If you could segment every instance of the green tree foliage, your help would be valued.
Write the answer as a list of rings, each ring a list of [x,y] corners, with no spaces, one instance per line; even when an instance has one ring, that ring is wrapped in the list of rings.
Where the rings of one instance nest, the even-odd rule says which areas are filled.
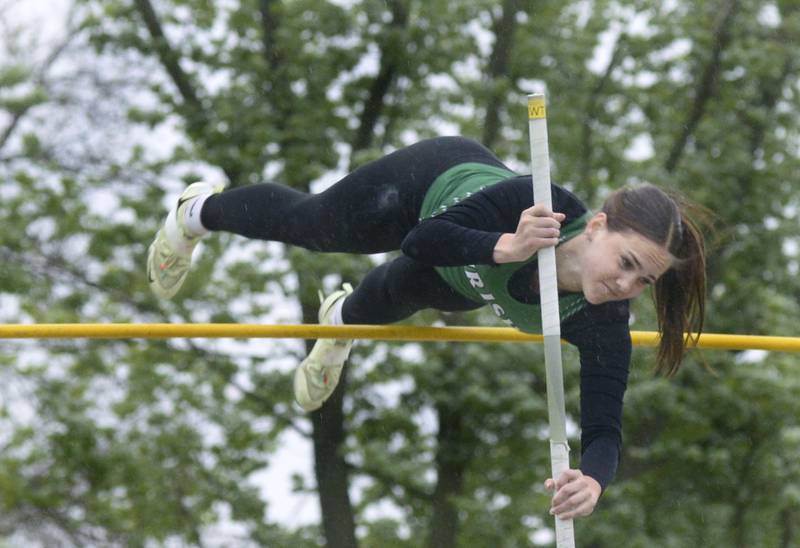
[[[0,253],[3,259],[0,315],[5,322],[315,322],[317,289],[360,279],[374,258],[316,254],[222,235],[208,239],[179,298],[161,303],[150,295],[143,272],[144,255],[168,202],[186,182],[204,177],[236,187],[268,179],[314,192],[343,172],[395,148],[428,136],[455,132],[483,141],[520,172],[527,172],[528,152],[525,95],[535,89],[547,89],[553,177],[596,207],[611,189],[647,179],[676,189],[712,210],[716,230],[709,258],[709,331],[794,335],[798,312],[798,65],[799,8],[789,0],[616,1],[268,0],[77,0],[61,43],[37,43],[30,32],[6,24],[0,72]],[[547,420],[541,349],[531,345],[359,343],[349,364],[347,386],[322,411],[306,417],[291,406],[290,372],[307,349],[296,341],[60,341],[2,342],[0,535],[18,541],[80,546],[215,545],[292,546],[531,546],[552,543],[544,479],[548,477]],[[621,469],[592,517],[575,522],[581,546],[792,546],[800,542],[799,361],[790,354],[693,351],[674,381],[652,378],[653,350],[636,350],[625,411],[625,447]],[[319,495],[321,523],[290,527],[271,518],[271,507],[282,505],[256,477],[270,467],[288,431],[308,438],[316,462],[313,480],[296,479],[297,492]],[[487,312],[443,316],[430,312],[410,320],[422,324],[493,325]],[[565,351],[568,413],[578,423],[578,355]],[[653,308],[643,299],[636,303],[633,329],[655,329]],[[573,466],[579,456],[579,433],[573,428]]]

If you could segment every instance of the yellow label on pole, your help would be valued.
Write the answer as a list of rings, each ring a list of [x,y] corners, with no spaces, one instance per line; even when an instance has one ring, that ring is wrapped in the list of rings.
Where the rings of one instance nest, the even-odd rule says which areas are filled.
[[[529,119],[539,119],[546,118],[545,98],[542,96],[538,96],[529,98],[528,103],[528,111]]]

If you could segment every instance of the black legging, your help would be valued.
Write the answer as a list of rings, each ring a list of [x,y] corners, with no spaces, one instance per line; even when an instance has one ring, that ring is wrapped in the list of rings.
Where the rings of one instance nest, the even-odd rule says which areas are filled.
[[[404,237],[417,223],[422,202],[429,187],[438,176],[451,167],[464,162],[478,162],[500,167],[505,167],[490,151],[478,143],[461,137],[441,137],[420,142],[362,166],[319,194],[307,194],[279,184],[265,183],[236,188],[211,197],[205,202],[201,214],[202,224],[210,230],[231,232],[250,238],[283,242],[316,251],[367,254],[399,250]],[[447,311],[460,311],[478,308],[483,305],[465,298],[446,284],[432,267],[402,256],[372,270],[345,301],[342,313],[344,322],[350,324],[383,324],[403,320],[421,309],[432,308]]]

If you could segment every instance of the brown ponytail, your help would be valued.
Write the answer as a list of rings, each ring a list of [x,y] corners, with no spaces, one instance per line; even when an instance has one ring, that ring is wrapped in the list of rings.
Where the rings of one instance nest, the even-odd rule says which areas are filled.
[[[670,378],[678,371],[687,345],[691,342],[695,343],[703,328],[705,308],[706,270],[704,237],[699,224],[705,225],[708,216],[705,210],[673,192],[668,193],[649,183],[619,190],[609,196],[603,207],[608,219],[608,229],[614,231],[631,230],[665,247],[677,261],[656,281],[653,293],[660,335],[656,371]]]

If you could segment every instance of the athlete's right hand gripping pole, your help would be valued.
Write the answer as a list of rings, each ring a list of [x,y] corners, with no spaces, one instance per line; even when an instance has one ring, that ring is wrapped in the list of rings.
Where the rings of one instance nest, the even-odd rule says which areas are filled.
[[[555,253],[555,247],[541,248],[537,253],[546,373],[547,396],[550,432],[550,444],[552,476],[556,481],[563,472],[569,468],[569,450],[566,434],[565,404],[561,355],[560,322]],[[545,96],[541,94],[530,94],[528,98],[528,107],[534,203],[547,205],[552,211],[552,201],[549,165],[549,156]],[[572,520],[561,520],[555,517],[556,548],[574,548],[575,544]]]

